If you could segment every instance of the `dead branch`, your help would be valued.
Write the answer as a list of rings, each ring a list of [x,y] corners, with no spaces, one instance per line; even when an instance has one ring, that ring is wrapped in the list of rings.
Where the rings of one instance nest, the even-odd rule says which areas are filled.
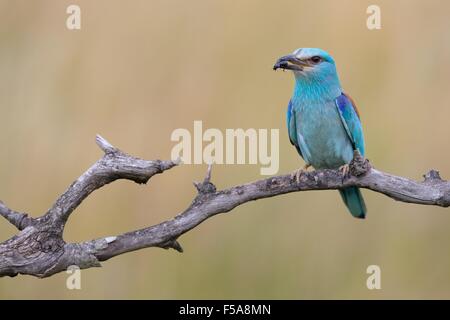
[[[177,239],[183,234],[194,228],[207,219],[217,214],[227,212],[247,202],[298,191],[337,189],[352,186],[356,186],[384,194],[396,200],[410,203],[446,207],[450,206],[450,183],[441,179],[437,171],[432,170],[425,175],[425,181],[419,182],[385,173],[372,168],[367,160],[362,158],[357,152],[350,166],[350,174],[344,178],[339,170],[319,170],[303,174],[298,183],[290,174],[272,177],[218,191],[211,181],[211,165],[203,182],[193,183],[199,192],[187,209],[172,219],[153,226],[115,236],[97,239],[81,243],[66,243],[62,237],[65,225],[73,211],[94,191],[118,179],[127,179],[139,183],[145,183],[154,175],[170,169],[179,163],[171,161],[148,161],[131,156],[114,147],[102,137],[97,136],[97,143],[104,153],[102,157],[74,182],[68,188],[45,214],[37,218],[31,218],[27,214],[13,211],[0,202],[0,214],[21,231],[18,234],[0,244],[0,276],[14,276],[18,274],[26,274],[38,277],[47,277],[65,270],[70,266],[75,265],[81,268],[100,267],[100,262],[124,253],[148,247],[172,248],[180,252],[184,251]]]

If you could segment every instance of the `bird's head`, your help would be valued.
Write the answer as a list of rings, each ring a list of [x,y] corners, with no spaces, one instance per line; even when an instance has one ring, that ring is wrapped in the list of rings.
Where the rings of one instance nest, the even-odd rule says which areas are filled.
[[[298,80],[324,80],[328,81],[333,78],[337,78],[335,62],[331,55],[322,49],[314,48],[299,48],[291,54],[282,57],[278,59],[273,67],[274,70],[281,69],[294,71],[293,72],[295,76]]]

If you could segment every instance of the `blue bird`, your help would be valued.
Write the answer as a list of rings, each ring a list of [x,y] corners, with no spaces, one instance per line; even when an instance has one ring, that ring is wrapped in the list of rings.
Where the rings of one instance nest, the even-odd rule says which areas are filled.
[[[279,58],[274,66],[274,70],[278,69],[291,70],[295,78],[295,87],[293,95],[289,101],[287,113],[287,124],[290,141],[296,148],[301,157],[305,160],[306,165],[296,173],[297,182],[310,165],[316,169],[340,169],[346,175],[355,150],[358,150],[364,157],[364,138],[358,110],[350,96],[343,92],[336,69],[335,61],[329,53],[317,48],[301,48],[296,50],[291,54]],[[346,206],[353,216],[357,218],[365,218],[367,212],[365,202],[358,187],[349,187],[339,191]]]

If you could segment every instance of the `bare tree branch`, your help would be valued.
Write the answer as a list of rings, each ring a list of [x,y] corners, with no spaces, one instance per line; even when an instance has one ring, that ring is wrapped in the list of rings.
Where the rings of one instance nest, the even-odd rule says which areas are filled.
[[[97,144],[106,154],[92,166],[81,176],[59,197],[55,203],[42,219],[46,221],[51,220],[53,226],[63,229],[66,222],[73,210],[80,205],[82,201],[90,195],[94,191],[118,179],[128,179],[140,184],[146,183],[154,175],[169,169],[178,164],[171,161],[149,161],[136,158],[126,154],[113,146],[98,134],[96,140]]]
[[[367,160],[356,153],[350,165],[350,174],[344,178],[339,170],[319,170],[302,174],[298,183],[291,175],[276,176],[218,191],[211,181],[211,165],[203,182],[193,183],[199,192],[189,207],[172,219],[153,226],[115,236],[97,239],[81,243],[66,243],[62,237],[65,224],[70,215],[79,204],[94,191],[109,183],[119,179],[126,179],[141,183],[145,183],[154,175],[174,167],[178,162],[166,161],[147,161],[126,154],[113,146],[101,137],[97,135],[97,143],[104,152],[104,156],[75,181],[43,216],[33,219],[24,214],[13,211],[0,203],[0,214],[22,231],[10,239],[0,244],[0,276],[14,276],[20,273],[41,277],[47,277],[65,270],[72,265],[84,268],[100,266],[100,262],[124,253],[149,247],[171,248],[181,252],[183,251],[177,240],[180,236],[216,214],[227,212],[238,206],[250,201],[299,191],[337,189],[352,186],[356,186],[382,193],[396,200],[404,202],[445,207],[450,206],[450,183],[441,179],[437,171],[433,170],[426,174],[424,181],[418,182],[392,175],[373,169]]]

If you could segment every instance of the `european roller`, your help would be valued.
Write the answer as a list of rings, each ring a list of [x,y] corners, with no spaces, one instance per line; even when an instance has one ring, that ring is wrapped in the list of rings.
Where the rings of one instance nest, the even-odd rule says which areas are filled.
[[[287,124],[290,142],[296,147],[297,151],[307,164],[302,169],[298,170],[296,176],[298,181],[307,168],[311,166],[317,169],[340,169],[345,177],[348,172],[348,165],[353,158],[354,150],[358,150],[363,157],[365,152],[363,132],[358,111],[354,102],[349,95],[343,92],[337,72],[335,62],[331,55],[323,50],[315,48],[301,48],[296,50],[291,54],[279,58],[274,66],[274,70],[279,69],[292,70],[295,80],[295,88],[287,109]],[[339,191],[346,206],[353,216],[359,218],[364,218],[366,214],[366,207],[360,191],[357,187],[348,187]]]

